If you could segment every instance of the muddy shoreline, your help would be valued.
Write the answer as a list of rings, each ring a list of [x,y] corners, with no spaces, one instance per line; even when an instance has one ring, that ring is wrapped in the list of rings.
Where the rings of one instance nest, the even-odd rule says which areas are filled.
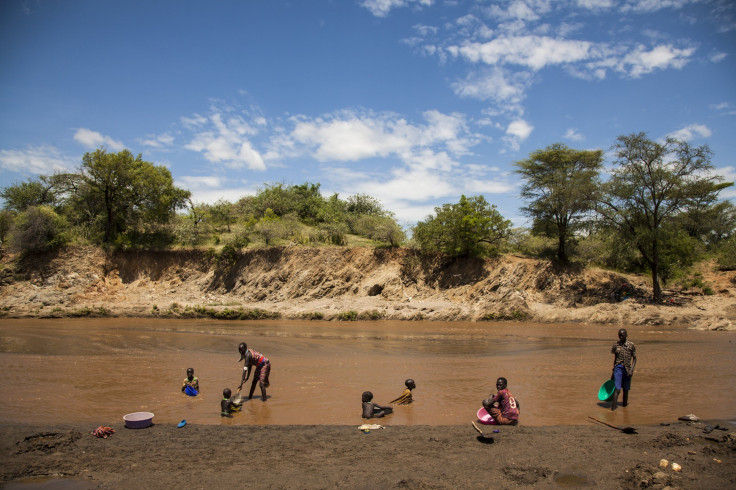
[[[493,443],[483,443],[471,426],[387,426],[364,433],[355,426],[225,426],[156,424],[146,429],[126,429],[122,423],[107,423],[117,432],[105,440],[90,435],[96,424],[55,427],[29,426],[0,426],[0,479],[8,489],[15,483],[68,478],[68,488],[168,488],[184,484],[189,488],[240,488],[251,485],[261,488],[485,488],[537,487],[662,488],[733,488],[736,483],[736,436],[733,423],[725,421],[690,422],[672,421],[662,425],[636,426],[637,434],[628,434],[603,426],[590,424],[552,427],[502,427],[493,435]],[[662,459],[681,464],[681,471],[658,467]],[[708,425],[729,428],[709,430]]]

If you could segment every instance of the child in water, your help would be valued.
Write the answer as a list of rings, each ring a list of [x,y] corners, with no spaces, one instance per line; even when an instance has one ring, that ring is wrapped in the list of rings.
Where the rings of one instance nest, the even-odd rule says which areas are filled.
[[[197,393],[199,393],[199,389],[198,378],[194,376],[194,369],[190,367],[186,370],[187,376],[185,379],[181,388],[181,391],[184,393],[188,385],[192,389]]]
[[[396,404],[400,405],[412,403],[413,400],[411,391],[417,387],[413,379],[407,379],[405,382],[406,389],[403,392],[400,397],[397,398],[390,402],[390,404]]]
[[[230,416],[232,412],[237,412],[242,408],[242,403],[237,403],[233,400],[230,388],[225,388],[223,391],[223,398],[221,401],[221,416],[225,417]]]
[[[362,394],[362,417],[367,419],[374,418],[379,418],[392,413],[392,408],[387,406],[382,406],[376,403],[372,402],[373,394],[369,391],[367,391]]]

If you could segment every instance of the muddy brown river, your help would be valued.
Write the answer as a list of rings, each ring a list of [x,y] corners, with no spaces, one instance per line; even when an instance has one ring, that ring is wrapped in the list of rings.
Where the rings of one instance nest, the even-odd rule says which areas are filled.
[[[590,415],[620,425],[659,423],[692,413],[704,419],[736,420],[736,332],[704,332],[664,326],[628,326],[629,337],[637,346],[638,362],[627,407],[613,413],[596,398],[600,385],[610,377],[613,357],[609,352],[617,337],[618,326],[437,322],[310,322],[288,321],[235,322],[129,319],[39,320],[0,320],[0,424],[38,424],[89,423],[91,428],[121,420],[124,414],[140,411],[154,412],[154,423],[233,424],[361,424],[361,392],[370,390],[381,405],[402,394],[406,377],[416,380],[413,405],[396,407],[394,414],[377,421],[385,425],[467,425],[502,375],[521,404],[521,423],[528,425],[559,425],[586,424]],[[231,418],[221,418],[219,405],[223,388],[237,389],[242,370],[236,345],[241,341],[270,358],[272,365],[271,384],[265,404],[260,398],[260,390]],[[198,397],[186,397],[180,390],[187,367],[193,367],[202,391]]]

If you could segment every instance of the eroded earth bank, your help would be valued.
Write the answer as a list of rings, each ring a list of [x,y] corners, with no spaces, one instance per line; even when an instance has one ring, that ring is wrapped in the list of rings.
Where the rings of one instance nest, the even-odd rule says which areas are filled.
[[[638,325],[679,324],[698,329],[728,330],[736,328],[736,271],[717,271],[713,264],[702,264],[700,274],[714,294],[706,295],[699,289],[665,289],[665,302],[653,305],[648,277],[622,274],[577,266],[561,267],[551,262],[507,255],[492,259],[448,258],[418,255],[410,249],[327,248],[290,247],[249,250],[228,255],[197,250],[177,251],[106,251],[96,248],[71,248],[50,254],[20,258],[4,255],[0,272],[0,308],[4,317],[58,317],[83,316],[259,318],[269,317],[335,320],[366,319],[469,321],[484,320],[524,320],[538,322]]]

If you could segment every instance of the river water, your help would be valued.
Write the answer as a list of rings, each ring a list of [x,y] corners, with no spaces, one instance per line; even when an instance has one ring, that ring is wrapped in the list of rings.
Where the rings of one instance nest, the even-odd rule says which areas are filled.
[[[627,407],[613,413],[597,399],[598,388],[610,376],[612,363],[611,346],[617,339],[618,326],[467,322],[351,322],[261,321],[237,322],[131,319],[18,320],[0,319],[0,424],[40,424],[89,423],[90,427],[122,420],[124,414],[145,410],[155,414],[154,423],[236,424],[280,425],[361,424],[361,392],[371,390],[377,403],[385,404],[402,393],[406,377],[415,379],[414,404],[396,407],[394,414],[377,422],[387,425],[468,425],[500,375],[509,379],[509,388],[520,402],[523,425],[568,425],[589,423],[588,415],[619,425],[658,423],[691,413],[705,419],[736,420],[736,332],[702,332],[676,327],[628,326],[629,337],[637,346],[638,362]],[[236,390],[242,371],[236,344],[243,341],[272,360],[272,368],[268,402],[261,402],[259,389],[233,418],[221,418],[219,404],[224,387]],[[201,394],[189,398],[179,391],[189,366],[200,380]]]

